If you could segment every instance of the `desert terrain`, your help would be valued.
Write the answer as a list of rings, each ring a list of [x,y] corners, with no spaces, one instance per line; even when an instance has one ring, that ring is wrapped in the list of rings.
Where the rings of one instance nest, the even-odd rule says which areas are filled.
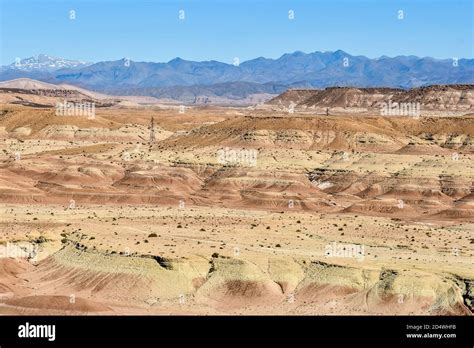
[[[474,296],[474,89],[473,85],[435,86],[410,90],[337,88],[321,90],[293,90],[251,107],[185,106],[149,97],[111,97],[71,87],[18,81],[0,84],[0,314],[30,315],[45,314],[239,314],[328,315],[393,314],[472,315]],[[54,105],[64,100],[96,102],[94,116],[58,116]],[[388,100],[399,103],[419,103],[421,113],[413,115],[381,115],[380,104]]]

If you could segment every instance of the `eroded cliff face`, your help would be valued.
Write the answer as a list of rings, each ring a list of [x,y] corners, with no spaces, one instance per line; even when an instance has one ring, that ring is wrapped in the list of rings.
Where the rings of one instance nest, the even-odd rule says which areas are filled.
[[[281,108],[312,109],[330,108],[332,112],[343,112],[345,108],[349,112],[354,112],[354,109],[360,109],[359,112],[364,111],[392,116],[399,115],[403,116],[403,112],[410,111],[409,107],[413,104],[414,111],[419,111],[421,115],[436,114],[440,115],[444,112],[472,113],[474,102],[474,85],[436,85],[410,89],[409,90],[385,88],[367,88],[335,87],[322,90],[290,90],[270,100],[265,104]]]

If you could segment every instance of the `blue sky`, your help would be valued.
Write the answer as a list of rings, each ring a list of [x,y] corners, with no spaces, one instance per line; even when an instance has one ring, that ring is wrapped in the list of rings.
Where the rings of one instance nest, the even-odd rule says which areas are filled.
[[[243,61],[261,56],[276,58],[287,52],[300,51],[305,52],[343,50],[351,54],[371,57],[405,55],[430,56],[437,58],[473,58],[473,0],[232,0],[1,0],[0,65],[9,64],[17,57],[23,58],[42,53],[68,58],[90,61],[115,60],[126,57],[136,61],[148,61],[165,62],[177,57],[192,60],[217,60],[229,63],[236,57]],[[179,20],[179,10],[185,10],[185,20]],[[288,18],[288,10],[293,10],[295,15],[293,21]],[[74,10],[76,15],[74,20],[69,19],[69,10]],[[404,19],[398,20],[398,10],[403,10]]]

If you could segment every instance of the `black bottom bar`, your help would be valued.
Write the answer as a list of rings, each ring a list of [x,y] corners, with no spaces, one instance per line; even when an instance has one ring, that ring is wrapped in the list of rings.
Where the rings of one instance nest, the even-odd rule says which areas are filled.
[[[384,346],[434,346],[447,345],[451,347],[472,347],[474,326],[473,317],[438,317],[416,316],[379,317],[357,316],[338,317],[332,316],[287,316],[283,317],[269,316],[222,316],[81,316],[63,317],[53,316],[39,317],[2,316],[0,320],[0,348],[19,346],[78,346],[109,345],[120,346],[124,345],[137,346],[194,346],[265,345],[284,344],[292,347],[337,346],[350,346],[354,347],[371,345]],[[42,325],[54,325],[54,336],[52,327]],[[44,337],[30,337],[40,335]]]

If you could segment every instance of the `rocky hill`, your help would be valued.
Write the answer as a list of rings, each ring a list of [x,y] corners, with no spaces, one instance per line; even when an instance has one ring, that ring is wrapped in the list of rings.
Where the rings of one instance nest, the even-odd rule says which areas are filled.
[[[407,90],[403,89],[383,88],[330,87],[322,90],[312,89],[301,89],[289,90],[267,102],[268,105],[284,109],[289,108],[292,104],[295,108],[302,109],[333,108],[355,108],[364,109],[368,111],[381,111],[384,107],[393,109],[404,104],[413,105],[423,111],[451,111],[469,113],[473,112],[474,100],[474,85],[465,84],[467,85],[437,85],[415,88]]]

